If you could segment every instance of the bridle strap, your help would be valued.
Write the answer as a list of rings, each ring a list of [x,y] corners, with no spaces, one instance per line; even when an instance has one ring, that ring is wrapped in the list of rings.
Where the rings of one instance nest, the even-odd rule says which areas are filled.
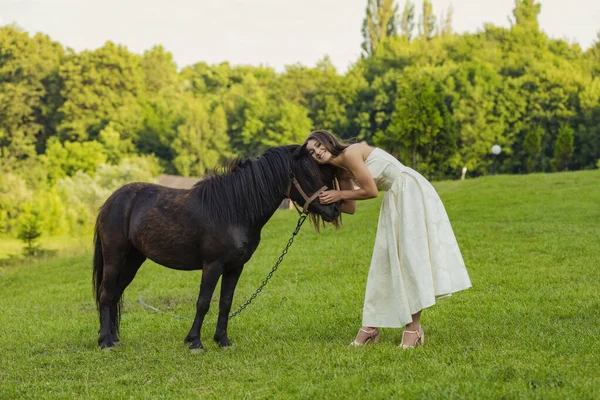
[[[305,201],[304,208],[303,206],[302,212],[306,214],[308,210],[309,205],[317,198],[318,198],[320,194],[328,189],[325,185],[322,187],[310,197],[305,194],[307,193],[304,192],[296,178],[293,175],[292,180],[292,182]]]

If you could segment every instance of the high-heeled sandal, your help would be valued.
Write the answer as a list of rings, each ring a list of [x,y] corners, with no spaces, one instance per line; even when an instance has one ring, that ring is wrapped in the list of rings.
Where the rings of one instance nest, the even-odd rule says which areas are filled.
[[[400,345],[401,348],[406,349],[413,348],[417,346],[418,345],[423,345],[424,343],[424,333],[421,326],[416,330],[412,331],[404,330],[404,331],[402,335],[402,341]],[[416,335],[416,338],[410,341],[410,344],[407,339],[405,342],[405,334],[411,334]]]
[[[352,346],[359,346],[366,345],[371,343],[373,344],[377,344],[379,340],[380,334],[379,330],[378,328],[374,328],[370,331],[368,331],[362,328],[360,328],[359,333],[354,340],[349,344]],[[366,333],[368,335],[366,339],[362,342],[357,341],[358,337],[360,334],[360,332]]]

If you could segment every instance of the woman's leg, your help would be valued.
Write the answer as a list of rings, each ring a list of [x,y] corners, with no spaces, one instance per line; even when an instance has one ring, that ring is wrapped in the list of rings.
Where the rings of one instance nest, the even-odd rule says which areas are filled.
[[[405,329],[402,336],[402,341],[400,345],[403,348],[414,348],[418,344],[424,344],[424,336],[423,331],[421,327],[420,322],[421,311],[420,311],[412,315],[412,322],[406,325]]]
[[[412,331],[416,331],[420,326],[420,318],[422,310],[412,315],[412,322],[406,325],[406,330]]]

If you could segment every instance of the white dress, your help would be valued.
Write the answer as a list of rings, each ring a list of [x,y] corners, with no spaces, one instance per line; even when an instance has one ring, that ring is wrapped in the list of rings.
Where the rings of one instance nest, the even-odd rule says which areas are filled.
[[[414,170],[401,164],[395,157],[376,147],[370,154],[365,162],[379,189],[386,191],[381,207],[376,238],[367,284],[363,313],[363,326],[384,327],[402,327],[413,321],[411,315],[434,304],[437,298],[448,296],[455,292],[471,287],[471,283],[447,214],[439,196],[433,187],[424,177]]]

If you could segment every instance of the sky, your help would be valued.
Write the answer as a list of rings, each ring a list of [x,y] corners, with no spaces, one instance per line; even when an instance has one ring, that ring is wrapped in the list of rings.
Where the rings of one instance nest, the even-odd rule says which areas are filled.
[[[282,72],[285,65],[298,63],[312,67],[327,54],[340,73],[344,73],[360,57],[362,38],[361,31],[367,0],[0,0],[0,25],[15,23],[30,33],[41,32],[77,52],[100,47],[108,40],[124,45],[132,52],[140,54],[160,43],[172,55],[179,68],[201,61],[214,64],[226,61],[234,65],[244,64],[270,66]],[[585,50],[594,43],[600,30],[600,0],[541,0],[542,9],[539,19],[540,27],[551,37],[579,43]],[[459,33],[480,31],[485,23],[508,27],[515,0],[432,0],[434,13],[438,16],[451,5],[453,9],[453,30]],[[423,0],[416,0],[418,16]],[[401,8],[405,1],[397,0]]]

